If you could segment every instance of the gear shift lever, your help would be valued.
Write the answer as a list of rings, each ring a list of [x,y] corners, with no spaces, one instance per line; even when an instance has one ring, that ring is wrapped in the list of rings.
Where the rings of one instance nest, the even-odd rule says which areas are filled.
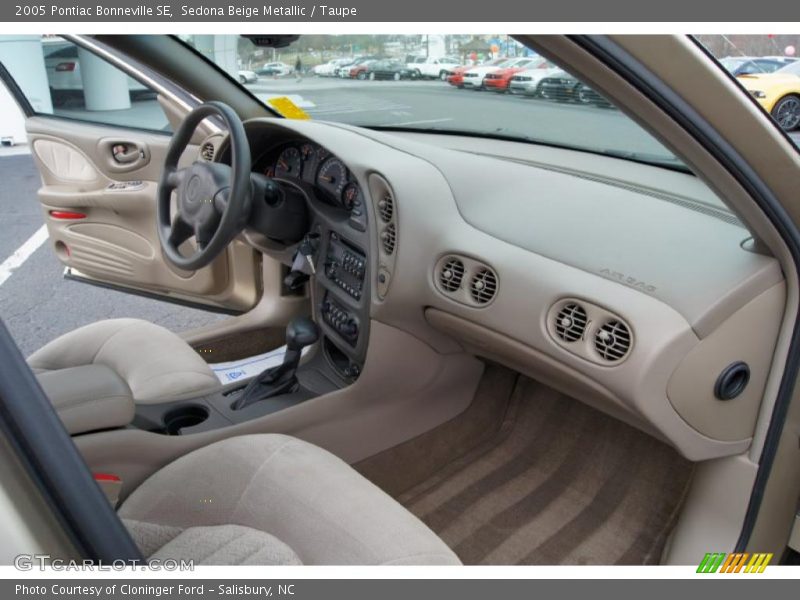
[[[309,317],[298,317],[289,322],[286,332],[286,341],[287,349],[282,364],[265,370],[250,381],[231,407],[235,410],[239,410],[256,402],[294,391],[297,385],[296,372],[299,364],[303,349],[315,343],[319,335],[317,326]]]

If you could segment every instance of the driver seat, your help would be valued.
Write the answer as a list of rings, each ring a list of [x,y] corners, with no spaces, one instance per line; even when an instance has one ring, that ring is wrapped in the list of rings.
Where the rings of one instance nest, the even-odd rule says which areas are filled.
[[[77,329],[53,340],[27,358],[27,363],[37,375],[70,368],[97,365],[105,366],[115,372],[128,386],[136,403],[150,404],[167,402],[200,396],[220,388],[221,384],[207,363],[179,336],[161,326],[139,319],[122,318],[99,321]]]

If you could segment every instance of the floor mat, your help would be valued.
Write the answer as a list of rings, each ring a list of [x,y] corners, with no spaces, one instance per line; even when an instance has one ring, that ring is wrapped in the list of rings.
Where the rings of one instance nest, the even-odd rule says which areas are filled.
[[[505,422],[491,439],[404,493],[398,499],[444,539],[465,564],[656,564],[690,480],[692,466],[669,446],[617,420],[529,379],[520,379],[507,410]]]

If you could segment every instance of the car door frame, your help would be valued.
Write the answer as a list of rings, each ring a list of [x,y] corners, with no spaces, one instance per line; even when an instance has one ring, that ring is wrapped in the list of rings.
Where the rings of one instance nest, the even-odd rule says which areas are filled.
[[[85,274],[66,264],[64,271],[65,278],[100,287],[207,311],[233,315],[241,314],[255,307],[265,292],[261,270],[261,254],[251,251],[254,262],[252,269],[241,268],[238,261],[246,257],[245,244],[238,242],[236,248],[230,248],[210,266],[194,274],[193,278],[200,277],[206,282],[205,288],[221,277],[245,292],[206,300],[206,295],[189,290],[173,289],[168,285],[139,286],[116,280],[103,278],[95,273]],[[184,115],[200,104],[201,100],[145,65],[85,36],[63,35],[61,39],[87,50],[157,93],[160,106],[173,130],[182,120]],[[60,115],[37,113],[26,96],[4,65],[0,65],[0,78],[19,105],[26,119],[26,130],[29,123],[61,122],[74,124],[77,128],[108,130],[106,141],[117,137],[126,138],[120,132],[131,132],[130,140],[139,136],[152,140],[164,135],[165,148],[172,133],[128,125],[117,125]],[[199,146],[204,140],[217,136],[222,139],[226,132],[220,119],[208,118],[199,125],[189,144]],[[160,248],[156,246],[153,262],[163,264],[160,270],[168,275],[174,272],[173,281],[183,283],[186,274],[180,274],[166,263]],[[114,171],[123,174],[144,165],[116,166]],[[105,167],[93,162],[93,166],[102,177],[109,176]],[[46,132],[37,134],[46,137]],[[37,168],[42,169],[37,160]]]

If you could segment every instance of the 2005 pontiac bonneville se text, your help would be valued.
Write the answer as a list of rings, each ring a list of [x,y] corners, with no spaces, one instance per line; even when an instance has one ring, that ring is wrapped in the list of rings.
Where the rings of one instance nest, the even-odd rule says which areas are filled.
[[[324,4],[307,6],[295,5],[272,5],[254,6],[244,5],[206,6],[202,5],[192,6],[183,4],[177,13],[184,17],[235,17],[245,19],[260,17],[287,18],[292,17],[338,17],[342,18],[355,17],[358,11],[355,7],[332,6]],[[25,4],[15,6],[15,16],[48,17],[62,18],[67,17],[106,17],[129,18],[174,17],[172,4],[150,6],[144,4],[120,7],[99,5],[95,6]]]

